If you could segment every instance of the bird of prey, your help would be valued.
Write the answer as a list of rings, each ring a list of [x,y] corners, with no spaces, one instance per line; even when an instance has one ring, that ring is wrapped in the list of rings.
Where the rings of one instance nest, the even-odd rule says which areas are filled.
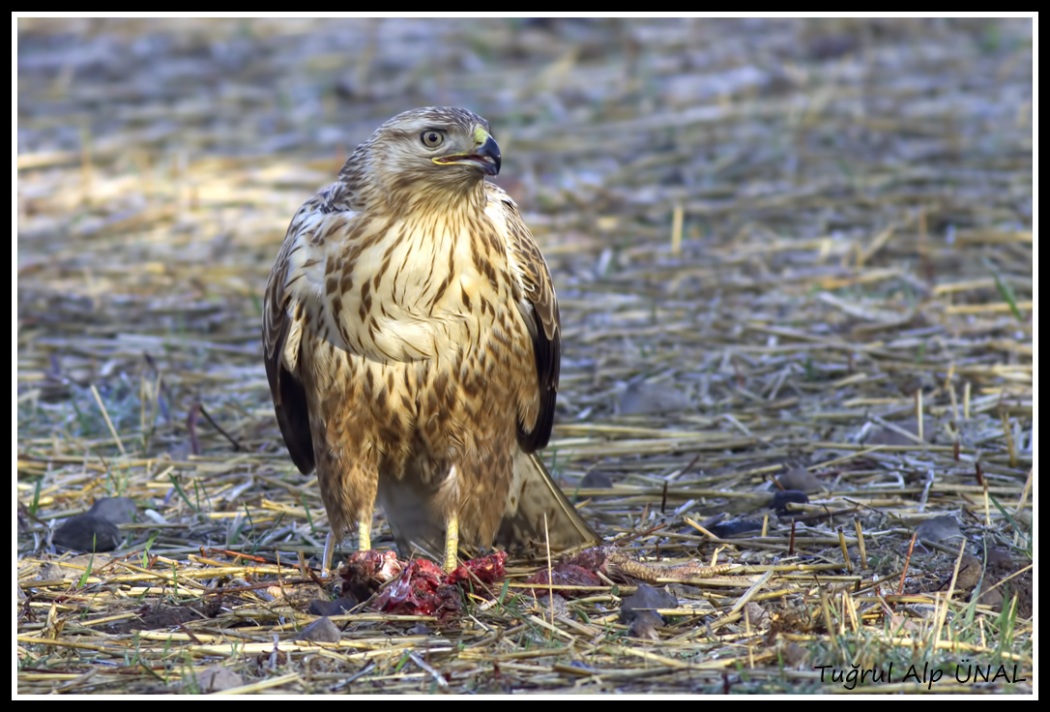
[[[596,543],[598,538],[557,487],[534,452],[549,443],[561,362],[559,311],[548,267],[511,197],[485,178],[499,173],[502,157],[485,119],[463,108],[429,107],[403,112],[384,123],[349,156],[336,181],[305,203],[293,217],[265,289],[263,336],[265,364],[278,422],[292,460],[304,474],[315,469],[331,530],[326,541],[323,568],[329,570],[333,549],[356,522],[359,550],[370,550],[374,505],[382,507],[403,556],[416,549],[441,557],[446,571],[456,567],[459,546],[483,550],[495,544],[517,551],[563,550]]]

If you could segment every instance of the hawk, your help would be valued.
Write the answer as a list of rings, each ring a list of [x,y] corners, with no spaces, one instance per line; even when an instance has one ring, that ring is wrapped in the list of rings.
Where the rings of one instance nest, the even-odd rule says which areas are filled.
[[[383,123],[348,159],[335,182],[306,202],[293,217],[265,289],[263,336],[265,363],[278,423],[292,460],[304,474],[315,470],[330,526],[322,566],[329,571],[333,549],[356,522],[359,550],[370,550],[374,505],[380,503],[403,556],[415,548],[442,558],[446,571],[456,567],[458,547],[527,550],[546,545],[563,550],[596,543],[597,537],[554,483],[535,452],[549,443],[561,364],[559,310],[548,267],[511,197],[485,178],[499,173],[502,156],[485,119],[463,108],[429,107],[404,112]]]

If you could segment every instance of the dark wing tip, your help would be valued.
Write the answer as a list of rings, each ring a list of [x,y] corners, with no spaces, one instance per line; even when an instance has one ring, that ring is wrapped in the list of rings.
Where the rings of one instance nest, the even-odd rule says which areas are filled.
[[[301,383],[290,373],[282,367],[279,381],[280,385],[281,400],[280,404],[275,402],[275,410],[280,428],[290,455],[299,470],[304,474],[308,474],[315,469],[315,458],[310,430],[309,417],[305,391]]]
[[[315,462],[305,390],[301,382],[282,365],[281,359],[291,322],[285,313],[278,318],[277,334],[265,333],[270,325],[264,325],[264,342],[267,346],[264,361],[276,416],[285,444],[294,463],[302,473],[307,474],[313,471]]]
[[[530,330],[532,334],[539,388],[539,405],[536,423],[530,431],[519,426],[518,437],[519,445],[528,453],[547,446],[552,431],[560,370],[560,330],[555,329],[551,338],[547,336],[543,324],[537,323]],[[555,323],[557,323],[557,308],[555,304]],[[538,320],[533,309],[533,319]]]

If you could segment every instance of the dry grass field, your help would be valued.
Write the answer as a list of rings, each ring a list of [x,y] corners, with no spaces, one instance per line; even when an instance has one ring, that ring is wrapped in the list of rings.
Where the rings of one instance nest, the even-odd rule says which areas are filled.
[[[22,19],[17,22],[15,611],[14,694],[660,694],[1009,693],[1033,692],[1033,326],[1033,25],[1031,19]],[[333,609],[340,582],[316,577],[327,524],[315,478],[296,471],[277,429],[260,352],[261,296],[290,217],[381,121],[405,109],[432,104],[465,106],[487,117],[504,153],[499,183],[513,195],[548,259],[562,308],[563,358],[554,435],[543,455],[560,485],[604,540],[589,585],[537,590],[524,581],[549,562],[510,558],[502,581],[464,588],[457,616],[386,614],[368,600]],[[372,544],[387,551],[394,543],[380,515]]]

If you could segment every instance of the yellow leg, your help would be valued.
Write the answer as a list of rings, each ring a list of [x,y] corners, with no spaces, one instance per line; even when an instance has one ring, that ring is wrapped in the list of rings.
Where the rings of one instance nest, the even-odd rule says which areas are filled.
[[[330,530],[326,537],[323,555],[321,573],[322,577],[327,577],[330,573],[332,569],[332,562],[335,550],[342,540],[341,536],[338,541],[333,533]],[[371,548],[370,537],[370,522],[360,521],[358,524],[358,549],[365,552]]]
[[[444,571],[449,572],[454,570],[458,563],[457,557],[458,547],[458,517],[456,513],[452,513],[446,523],[446,529],[444,565]]]
[[[335,540],[333,532],[329,531],[326,537],[322,561],[321,576],[326,577],[330,574],[332,559],[334,554],[334,550],[338,544]]]
[[[370,534],[371,521],[366,521],[362,518],[358,523],[358,551],[367,551],[371,549]]]

